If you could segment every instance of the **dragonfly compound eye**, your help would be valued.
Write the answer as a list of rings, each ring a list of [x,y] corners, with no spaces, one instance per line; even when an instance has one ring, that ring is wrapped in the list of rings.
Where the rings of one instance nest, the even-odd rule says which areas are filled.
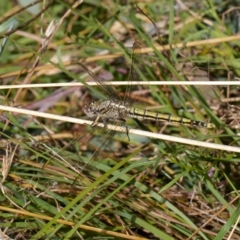
[[[87,116],[91,118],[91,117],[95,117],[95,114],[92,110],[91,104],[89,105],[85,105],[83,111],[84,109],[84,112]]]
[[[89,106],[90,111],[92,112],[96,112],[97,110],[97,103],[94,101],[92,101]]]

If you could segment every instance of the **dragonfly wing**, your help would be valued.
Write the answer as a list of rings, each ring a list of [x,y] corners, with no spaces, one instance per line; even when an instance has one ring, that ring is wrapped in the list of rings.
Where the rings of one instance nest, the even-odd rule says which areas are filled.
[[[79,63],[82,68],[89,74],[98,85],[105,96],[108,96],[109,99],[114,99],[120,101],[121,99],[118,93],[114,87],[108,82],[104,79],[103,79],[96,75],[84,65],[81,63]]]
[[[131,63],[129,75],[128,84],[125,92],[124,101],[126,103],[130,103],[131,101],[132,82],[133,81],[140,81],[141,78],[140,73],[144,68],[143,67],[144,62],[143,59],[141,52],[141,45],[139,42],[135,42],[133,46],[133,49],[131,57]]]
[[[112,154],[111,153],[115,152],[114,150],[116,146],[114,139],[113,139],[117,131],[113,130],[109,130],[105,128],[99,128],[99,127],[95,125],[96,126],[91,126],[87,131],[87,133],[82,134],[81,133],[79,138],[76,138],[76,143],[82,145],[87,146],[91,149],[94,149],[93,152],[90,157],[81,168],[81,169],[78,174],[78,175],[73,182],[72,185],[76,182],[81,174],[92,169],[93,170],[97,171],[102,168],[98,167],[99,163],[104,159],[108,158],[112,159],[114,158]],[[116,127],[122,124],[122,122],[118,121],[111,121],[110,124],[116,126]],[[91,140],[88,139],[86,144],[82,144],[84,143],[81,141],[86,141],[86,134],[92,135],[91,136]]]

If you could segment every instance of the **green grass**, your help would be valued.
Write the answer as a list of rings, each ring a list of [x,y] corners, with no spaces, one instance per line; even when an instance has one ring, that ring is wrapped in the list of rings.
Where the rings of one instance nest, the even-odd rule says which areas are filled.
[[[238,31],[239,9],[234,9],[234,1],[183,1],[186,8],[177,6],[175,1],[138,1],[138,7],[133,3],[127,4],[122,1],[86,1],[76,7],[65,1],[60,0],[51,4],[47,10],[38,16],[25,10],[15,13],[21,8],[12,1],[0,5],[1,16],[0,29],[2,38],[1,42],[0,69],[1,85],[9,85],[9,89],[0,89],[0,105],[13,106],[23,111],[19,113],[1,112],[1,128],[0,151],[2,174],[0,201],[0,230],[12,239],[23,236],[27,239],[168,239],[239,239],[239,145],[239,86],[229,86],[225,83],[221,86],[206,85],[211,81],[231,81],[239,79],[239,46]],[[92,80],[80,66],[79,61],[92,70],[100,66],[95,74],[112,81],[128,81],[132,58],[136,64],[133,79],[140,83],[131,87],[138,106],[163,113],[216,124],[216,129],[205,129],[147,121],[141,122],[131,119],[127,121],[130,131],[130,141],[121,134],[115,135],[112,141],[107,141],[101,152],[96,154],[96,149],[106,140],[102,137],[104,130],[99,128],[94,132],[85,124],[78,124],[28,115],[24,109],[36,111],[38,115],[48,113],[80,119],[86,119],[83,108],[86,103],[102,99],[101,88],[87,85]],[[69,83],[69,87],[43,87],[10,89],[13,85],[37,83]],[[49,40],[42,37],[52,20],[59,24]],[[141,85],[141,81],[175,81],[177,86],[163,85]],[[206,80],[205,86],[184,86],[177,84],[184,80],[195,81]],[[142,52],[132,56],[132,46],[135,41],[142,46]],[[160,133],[149,138],[131,129]],[[115,86],[122,97],[127,86]],[[19,31],[8,34],[9,30],[16,29],[15,22],[18,21]],[[85,84],[80,87],[73,86],[72,80]],[[185,144],[185,139],[198,140],[189,144]],[[209,42],[213,39],[223,39],[220,43]],[[234,35],[235,41],[223,40]],[[169,137],[178,137],[179,141],[172,141]],[[226,152],[225,147],[235,147]],[[159,37],[154,25],[158,25]],[[41,46],[44,40],[48,48]],[[164,141],[161,134],[168,135]],[[201,141],[205,146],[196,145]],[[164,50],[158,50],[164,45]]]

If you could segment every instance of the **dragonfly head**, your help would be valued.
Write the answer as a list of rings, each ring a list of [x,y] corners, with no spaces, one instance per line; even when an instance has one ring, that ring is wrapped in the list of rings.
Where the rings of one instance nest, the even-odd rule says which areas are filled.
[[[92,118],[96,116],[96,109],[97,105],[96,102],[92,101],[94,102],[91,102],[91,103],[84,106],[84,112],[88,117]]]

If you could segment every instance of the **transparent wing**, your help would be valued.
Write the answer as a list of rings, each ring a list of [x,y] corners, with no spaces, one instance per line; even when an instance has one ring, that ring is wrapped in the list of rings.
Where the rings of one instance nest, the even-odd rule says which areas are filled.
[[[130,104],[132,101],[131,97],[132,87],[132,81],[138,81],[141,79],[140,74],[140,73],[143,69],[143,58],[141,54],[141,45],[139,42],[135,42],[133,46],[133,49],[131,59],[131,63],[129,75],[128,84],[125,93],[124,99],[123,99],[125,104]]]
[[[93,135],[97,135],[96,132],[98,132],[99,136],[95,142],[93,142],[94,148],[95,149],[93,153],[89,159],[85,164],[79,174],[80,175],[82,171],[86,168],[86,169],[91,168],[96,168],[96,162],[100,159],[104,158],[104,150],[106,146],[108,147],[112,145],[113,138],[116,132],[117,131],[105,129],[101,129],[93,125],[97,122],[94,122],[91,130],[90,131]],[[113,100],[113,99],[119,102],[122,101],[122,100],[115,88],[106,81],[96,75],[84,65],[81,63],[79,63],[82,68],[91,76],[100,88],[101,91],[108,99]],[[110,123],[115,126],[119,126],[122,122],[117,120],[111,119],[106,119],[104,120]],[[85,138],[86,140],[86,133],[84,134],[79,134],[81,135],[78,139],[78,136],[76,142],[80,142]],[[114,152],[112,147],[111,152]],[[74,180],[74,182],[76,181],[78,177]],[[98,119],[101,120],[101,118]],[[101,122],[103,121],[98,121]]]
[[[98,167],[100,162],[101,162],[105,159],[111,159],[113,160],[115,155],[114,153],[119,151],[116,151],[116,146],[120,147],[120,145],[115,143],[117,142],[114,139],[116,132],[115,130],[109,130],[104,128],[100,128],[97,126],[91,126],[89,131],[89,129],[83,134],[78,138],[76,138],[76,144],[82,145],[87,145],[90,149],[94,149],[91,155],[80,169],[77,176],[74,180],[72,184],[72,186],[73,186],[75,182],[79,179],[80,175],[89,171],[89,170],[98,171],[102,168]],[[111,121],[110,125],[118,126],[122,124],[120,121]],[[90,141],[88,137],[87,144],[86,141],[86,134],[91,135],[91,139]],[[83,144],[82,140],[86,142]],[[121,137],[121,139],[124,139],[124,137]],[[125,136],[126,139],[126,134]]]
[[[122,100],[121,99],[121,98],[116,90],[110,83],[105,80],[101,78],[96,75],[84,65],[81,63],[79,63],[82,68],[91,76],[101,89],[102,93],[110,99]]]

